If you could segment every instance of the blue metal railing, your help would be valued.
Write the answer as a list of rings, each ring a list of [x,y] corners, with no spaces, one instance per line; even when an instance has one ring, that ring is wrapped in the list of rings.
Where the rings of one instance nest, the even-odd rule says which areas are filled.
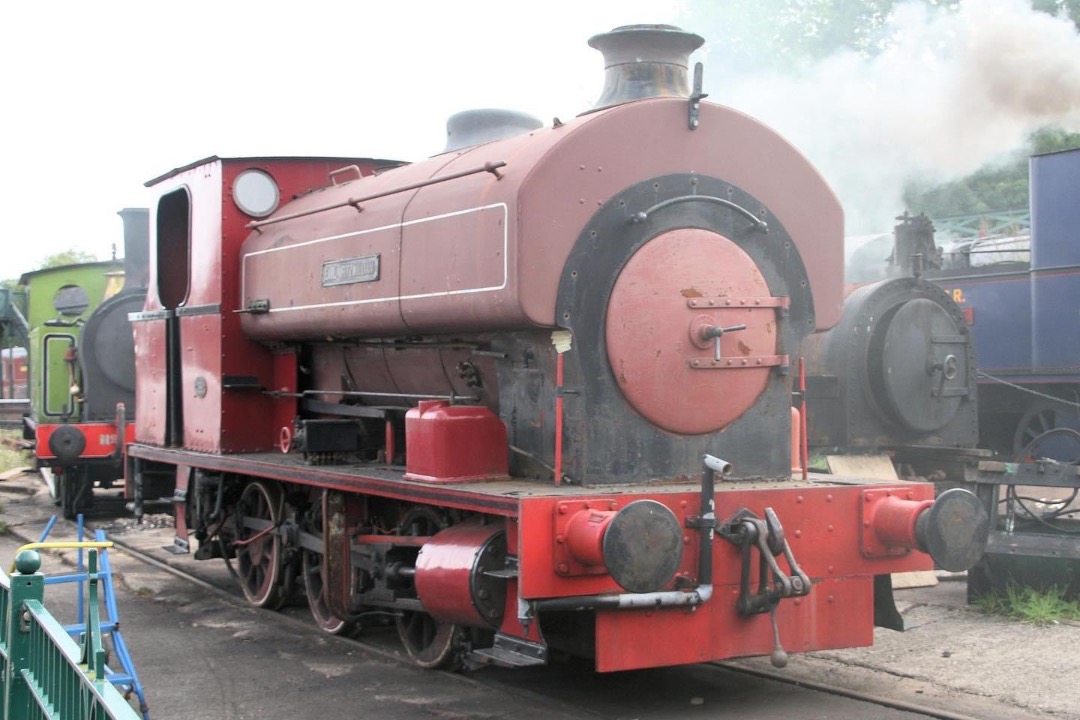
[[[120,623],[113,584],[109,553],[104,548],[99,556],[100,566],[98,573],[106,612],[106,620],[99,625],[102,637],[108,636],[119,664],[118,671],[106,666],[106,677],[126,698],[135,693],[144,720],[151,720],[144,690],[139,679],[125,641],[119,629]],[[85,570],[83,549],[79,548],[77,556],[76,572],[72,574],[46,576],[45,584],[76,583],[78,612],[76,622],[63,627],[74,638],[80,637],[85,630],[87,620],[84,611],[85,604],[83,600],[87,575]],[[53,515],[40,536],[40,542],[45,543],[58,518]],[[85,527],[83,514],[78,514],[76,541],[83,542]],[[105,531],[97,528],[94,534],[95,540],[101,543],[107,543]]]

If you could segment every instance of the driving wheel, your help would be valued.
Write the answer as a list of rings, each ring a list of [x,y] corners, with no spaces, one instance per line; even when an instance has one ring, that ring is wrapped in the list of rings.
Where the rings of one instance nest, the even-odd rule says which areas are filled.
[[[271,609],[279,609],[286,600],[287,594],[281,586],[282,564],[282,542],[277,530],[281,522],[282,502],[280,489],[276,484],[260,480],[252,482],[245,487],[236,509],[236,539],[234,543],[237,560],[237,574],[245,597],[253,606]]]
[[[419,611],[404,611],[396,619],[397,630],[402,643],[410,657],[420,667],[431,669],[455,669],[460,666],[461,655],[458,651],[461,643],[462,632],[458,625],[439,621],[427,613]],[[402,520],[400,531],[402,535],[428,537],[446,528],[447,522],[432,508],[417,507],[409,511]]]

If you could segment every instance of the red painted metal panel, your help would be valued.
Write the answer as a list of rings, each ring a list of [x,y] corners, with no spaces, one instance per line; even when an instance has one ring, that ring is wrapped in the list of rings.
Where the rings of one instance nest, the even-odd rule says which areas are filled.
[[[720,488],[716,495],[716,516],[722,522],[744,507],[763,518],[766,506],[777,512],[797,561],[812,580],[932,569],[933,563],[928,555],[913,550],[890,557],[863,557],[860,506],[865,485],[847,486],[822,485],[793,487],[776,484],[771,487]],[[687,517],[700,515],[699,498],[695,493],[667,493],[657,492],[629,495],[597,495],[566,502],[554,497],[522,498],[519,536],[522,594],[529,599],[622,592],[610,576],[559,574],[558,531],[561,505],[567,508],[566,516],[579,507],[578,500],[588,500],[591,506],[617,510],[632,501],[648,497],[669,506],[684,527]],[[713,554],[714,585],[739,587],[739,549],[730,543],[716,542]],[[685,553],[676,575],[697,577],[698,531],[687,530],[684,535]],[[896,496],[912,500],[933,499],[934,490],[931,484],[915,483],[874,487],[882,491],[890,487]]]
[[[409,329],[419,332],[435,332],[467,327],[481,330],[524,327],[530,324],[520,307],[518,295],[523,279],[518,261],[517,187],[530,168],[526,163],[503,155],[533,137],[527,136],[467,153],[447,166],[445,173],[459,172],[507,159],[508,164],[500,179],[489,173],[480,173],[423,188],[405,212],[402,233],[401,315]],[[539,282],[556,282],[561,268],[537,269]]]
[[[719,588],[710,601],[695,609],[598,611],[596,626],[596,669],[603,672],[711,661],[754,655],[769,655],[774,648],[769,614],[741,617],[736,610],[738,587]],[[836,648],[868,646],[873,643],[873,577],[827,579],[816,584],[808,597],[781,601],[776,613],[781,643],[788,652],[804,652]]]
[[[136,376],[135,441],[159,446],[165,444],[166,418],[166,377],[167,365],[166,342],[166,321],[162,319],[133,322]],[[155,266],[151,263],[151,273]]]
[[[419,406],[406,412],[406,447],[407,469],[405,479],[439,483],[466,482],[508,479],[508,451],[506,429],[499,417],[483,406],[450,406],[448,401],[420,401]]]
[[[275,383],[275,367],[273,357],[269,349],[246,338],[240,330],[237,315],[226,312],[222,314],[221,365],[223,376],[239,383],[235,388],[222,387],[221,410],[222,430],[220,444],[222,452],[257,452],[276,448],[280,434],[276,404],[282,402],[262,393],[262,389],[273,387]],[[295,399],[283,401],[286,407],[294,407]],[[254,386],[244,386],[250,379],[254,379]]]
[[[269,350],[246,339],[238,330],[230,334],[224,327],[234,321],[229,315],[214,314],[180,317],[182,393],[185,447],[206,452],[252,452],[270,449],[275,446],[279,435],[272,399],[260,391],[273,385],[273,363]],[[226,382],[234,385],[226,388]]]
[[[503,623],[499,631],[512,636],[519,637],[535,642],[543,642],[538,622],[529,622],[523,625],[519,619],[518,596],[519,578],[509,578],[507,582],[506,603],[503,616]],[[519,552],[519,525],[516,519],[507,518],[505,526],[506,530],[507,554],[516,557]]]
[[[357,325],[373,334],[405,331],[398,306],[402,211],[416,191],[408,191],[364,202],[362,213],[348,206],[270,225],[247,239],[240,254],[240,305],[256,299],[268,299],[271,313],[245,316],[244,329],[253,337],[262,339],[323,338],[332,334],[356,334]],[[304,212],[355,198],[383,193],[429,179],[449,158],[442,158],[396,169],[306,195],[288,204],[287,213]],[[323,263],[378,256],[378,277],[369,281],[323,286]]]
[[[210,452],[220,452],[223,420],[221,401],[221,381],[220,316],[214,315],[180,317],[181,359],[181,390],[180,395],[183,408],[183,447]]]
[[[692,132],[686,131],[686,105],[684,99],[660,98],[631,103],[583,116],[551,132],[561,139],[556,152],[538,143],[513,155],[514,164],[526,164],[530,171],[520,190],[516,216],[520,230],[518,268],[529,273],[527,283],[523,276],[518,302],[536,324],[553,324],[558,283],[548,276],[562,270],[571,246],[596,209],[634,181],[676,173],[692,173],[717,177],[752,194],[780,219],[793,240],[808,271],[818,329],[830,328],[839,320],[843,298],[842,281],[835,268],[842,266],[843,213],[838,201],[822,177],[794,147],[768,127],[734,109],[702,102],[700,127]],[[646,138],[642,129],[681,128],[682,132],[651,132]]]

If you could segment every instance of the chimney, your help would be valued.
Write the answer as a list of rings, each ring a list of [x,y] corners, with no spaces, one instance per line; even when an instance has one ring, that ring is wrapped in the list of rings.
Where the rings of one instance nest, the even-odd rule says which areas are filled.
[[[471,109],[454,114],[447,120],[447,144],[443,152],[449,152],[506,138],[532,131],[542,127],[543,123],[538,119],[528,114],[509,110],[493,109]]]
[[[124,290],[144,289],[148,286],[149,210],[145,208],[126,208],[116,213],[122,218],[124,226],[124,267],[125,273]]]
[[[590,112],[641,99],[655,97],[689,97],[691,90],[688,70],[690,54],[704,43],[703,38],[670,25],[627,25],[590,38],[589,45],[603,53],[605,64],[605,83],[601,96]]]

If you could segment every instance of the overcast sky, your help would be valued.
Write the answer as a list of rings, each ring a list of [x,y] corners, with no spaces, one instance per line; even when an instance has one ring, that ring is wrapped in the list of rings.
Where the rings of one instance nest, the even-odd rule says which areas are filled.
[[[506,1],[331,1],[222,0],[61,2],[6,3],[0,39],[0,62],[4,69],[0,188],[4,233],[0,277],[13,277],[36,266],[46,255],[77,247],[107,259],[112,243],[122,246],[122,224],[115,212],[125,206],[147,206],[151,201],[142,183],[168,170],[211,155],[333,155],[418,160],[441,150],[445,142],[445,119],[456,111],[478,107],[502,107],[530,112],[549,124],[553,116],[571,117],[593,104],[603,83],[602,57],[586,44],[590,35],[630,23],[679,23],[681,3],[634,0],[547,0],[540,4]]]
[[[301,3],[272,0],[98,0],[6,3],[0,34],[0,59],[3,69],[0,188],[4,231],[0,278],[17,277],[51,254],[76,247],[106,260],[114,243],[122,247],[122,225],[116,210],[153,203],[144,181],[207,156],[327,155],[419,160],[443,149],[446,117],[465,108],[498,107],[529,112],[550,125],[552,117],[570,118],[593,105],[603,84],[602,56],[586,44],[590,36],[626,24],[667,22],[704,36],[707,44],[690,59],[705,62],[705,89],[713,100],[748,112],[776,128],[815,161],[842,198],[851,234],[888,230],[901,207],[902,184],[912,177],[955,178],[1022,146],[1029,131],[1051,123],[1080,131],[1080,38],[1073,23],[1031,11],[1030,0],[965,0],[958,13],[927,9],[921,2],[897,9],[891,28],[892,48],[873,59],[843,52],[794,77],[738,75],[723,55],[732,34],[771,30],[748,4],[750,17],[736,16],[724,0],[546,0],[540,3],[486,0],[307,0]]]

